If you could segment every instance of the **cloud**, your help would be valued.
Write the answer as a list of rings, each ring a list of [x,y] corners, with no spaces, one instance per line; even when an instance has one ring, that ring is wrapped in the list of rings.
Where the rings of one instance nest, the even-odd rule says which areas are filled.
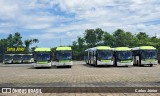
[[[1,8],[0,11],[0,15],[1,19],[11,19],[15,18],[19,11],[19,6],[16,4],[12,4],[11,2],[7,2],[7,0],[1,0],[0,4]]]
[[[62,38],[62,41],[66,41],[65,44],[70,44],[74,39],[75,41],[77,36],[83,36],[83,34],[86,29],[97,28],[101,28],[106,31],[112,33],[118,28],[123,28],[124,30],[132,32],[134,35],[140,31],[145,32],[153,37],[156,32],[159,37],[160,27],[160,1],[154,0],[97,0],[78,0],[80,1],[74,0],[28,0],[24,2],[24,0],[15,0],[17,1],[9,0],[1,0],[0,5],[1,6],[0,13],[0,29],[1,27],[0,33],[11,32],[21,32],[25,37],[29,36],[31,38],[38,38],[44,42],[48,40],[54,40],[56,45],[57,39]]]

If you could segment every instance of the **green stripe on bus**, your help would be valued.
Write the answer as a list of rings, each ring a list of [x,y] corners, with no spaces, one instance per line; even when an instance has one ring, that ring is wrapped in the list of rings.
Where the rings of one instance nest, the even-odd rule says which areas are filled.
[[[48,61],[44,61],[42,62],[37,62],[37,64],[48,64]]]
[[[151,62],[156,60],[154,59],[147,59],[144,61],[148,61]]]
[[[111,62],[111,60],[101,60],[101,62]]]
[[[128,63],[132,61],[130,60],[126,60],[122,61],[119,62],[123,63]]]
[[[61,60],[58,62],[70,62],[70,60]]]

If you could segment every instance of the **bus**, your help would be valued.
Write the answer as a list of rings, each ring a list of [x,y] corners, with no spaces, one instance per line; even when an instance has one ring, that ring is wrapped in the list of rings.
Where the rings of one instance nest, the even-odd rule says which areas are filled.
[[[33,63],[34,62],[33,55],[31,54],[24,54],[23,57],[23,63]]]
[[[113,65],[113,49],[111,47],[107,46],[99,46],[91,48],[90,48],[86,50],[85,50],[88,54],[89,55],[85,57],[85,60],[86,64],[91,64],[95,66],[102,65]]]
[[[20,54],[13,54],[13,63],[17,63],[21,64],[23,60],[22,57],[24,55]]]
[[[132,54],[131,48],[125,47],[117,47],[115,48],[114,49],[114,61],[113,59],[114,63],[114,66],[132,66],[133,65]]]
[[[158,63],[157,53],[158,53],[155,47],[151,46],[139,46],[141,47],[136,47],[132,48],[133,55],[133,59],[134,65],[139,65],[137,66],[146,65],[150,65],[151,66],[159,64]]]
[[[3,59],[3,63],[5,64],[9,64],[13,63],[13,54],[4,54]]]
[[[56,62],[55,63],[56,67],[65,66],[69,66],[71,68],[73,63],[72,60],[72,48],[70,47],[57,47],[56,50]]]
[[[36,48],[34,51],[34,59],[35,61],[33,65],[34,65],[34,68],[41,67],[47,67],[51,68],[52,67],[51,60],[51,48]]]

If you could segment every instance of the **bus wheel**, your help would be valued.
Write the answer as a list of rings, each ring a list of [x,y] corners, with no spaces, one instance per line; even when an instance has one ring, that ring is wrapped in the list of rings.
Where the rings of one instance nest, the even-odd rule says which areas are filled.
[[[139,62],[138,61],[137,59],[137,64],[135,65],[140,66]]]
[[[128,66],[126,67],[131,68],[133,66]]]
[[[96,62],[94,65],[96,68],[98,66]]]
[[[150,64],[150,67],[154,66],[152,65],[154,64]]]

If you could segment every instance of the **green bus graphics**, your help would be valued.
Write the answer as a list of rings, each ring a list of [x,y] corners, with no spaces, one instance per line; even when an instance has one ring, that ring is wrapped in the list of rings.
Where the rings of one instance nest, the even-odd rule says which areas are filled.
[[[34,65],[35,69],[37,67],[47,67],[51,68],[52,64],[51,63],[51,48],[36,48],[34,51],[34,58],[35,62]]]
[[[131,48],[125,47],[118,47],[114,48],[114,66],[129,66],[133,65],[132,55]]]
[[[3,59],[3,63],[5,64],[9,64],[13,63],[13,54],[4,54]]]
[[[139,65],[137,66],[144,65],[148,65],[152,66],[158,64],[158,60],[157,55],[158,51],[157,53],[156,47],[155,49],[153,46],[142,46],[138,47],[132,48],[133,55],[133,59],[134,65]]]
[[[23,54],[13,54],[13,63],[22,63],[23,59],[23,57],[22,59]]]
[[[99,46],[91,48],[90,48],[86,50],[85,50],[88,54],[89,55],[85,57],[85,60],[86,64],[92,64],[96,66],[99,65],[113,65],[113,49],[111,47],[107,46]]]
[[[33,63],[34,62],[33,55],[31,54],[23,54],[23,63]]]
[[[56,50],[56,60],[55,64],[57,67],[62,66],[67,66],[71,67],[73,63],[72,60],[72,51],[71,47],[57,47]]]

